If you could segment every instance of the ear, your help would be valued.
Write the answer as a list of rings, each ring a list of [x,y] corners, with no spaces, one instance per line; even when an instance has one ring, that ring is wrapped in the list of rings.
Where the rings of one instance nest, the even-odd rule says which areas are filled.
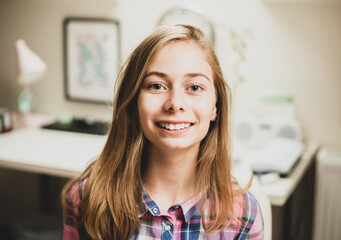
[[[214,108],[211,114],[210,121],[215,121],[216,119],[217,113],[217,109],[215,105]]]

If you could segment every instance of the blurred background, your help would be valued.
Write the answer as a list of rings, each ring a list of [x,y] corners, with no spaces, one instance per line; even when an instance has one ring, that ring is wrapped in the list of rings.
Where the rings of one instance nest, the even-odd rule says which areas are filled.
[[[196,0],[189,1],[169,0],[17,0],[0,0],[0,107],[13,111],[18,111],[18,97],[22,89],[17,80],[18,70],[15,43],[18,39],[24,39],[26,43],[47,65],[48,72],[42,81],[33,84],[31,88],[37,101],[34,112],[57,119],[67,116],[86,118],[109,122],[112,114],[109,104],[101,104],[71,101],[65,97],[63,27],[64,18],[103,18],[114,19],[119,22],[118,65],[122,63],[136,46],[148,35],[155,30],[167,11],[176,7],[189,9],[204,17],[214,28],[214,45],[226,78],[233,90],[233,118],[247,123],[256,129],[255,122],[263,126],[265,121],[260,115],[265,114],[273,116],[266,118],[266,123],[286,111],[295,122],[293,130],[298,135],[297,139],[307,146],[312,143],[317,144],[319,149],[326,147],[341,147],[341,2],[337,0]],[[40,188],[43,176],[13,169],[0,168],[0,224],[4,230],[3,237],[11,238],[5,233],[16,219],[39,213],[41,209],[41,197]],[[51,177],[49,181],[51,193],[55,201],[50,207],[58,212],[59,191],[68,178]],[[241,141],[245,140],[242,130],[239,136]],[[304,236],[296,239],[310,239]],[[335,220],[340,221],[340,216],[336,216]],[[250,141],[248,145],[257,145]]]

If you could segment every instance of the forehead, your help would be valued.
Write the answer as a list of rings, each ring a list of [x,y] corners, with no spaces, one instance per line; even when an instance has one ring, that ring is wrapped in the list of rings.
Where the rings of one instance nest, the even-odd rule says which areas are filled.
[[[180,55],[185,56],[189,54],[193,54],[192,55],[204,60],[208,63],[206,55],[204,51],[198,43],[193,40],[181,40],[179,41],[172,41],[167,43],[158,50],[155,55],[154,59],[164,57],[163,55],[166,55],[171,53],[175,54],[180,53]]]
[[[208,61],[205,53],[201,47],[196,42],[191,40],[186,41],[179,41],[171,42],[161,48],[156,54],[153,60],[148,68],[148,71],[152,71],[156,70],[166,72],[175,70],[181,72],[201,72],[209,75],[212,80],[212,69]]]

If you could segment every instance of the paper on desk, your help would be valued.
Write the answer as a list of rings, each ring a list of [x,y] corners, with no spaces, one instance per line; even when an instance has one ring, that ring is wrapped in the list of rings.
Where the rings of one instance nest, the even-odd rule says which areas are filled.
[[[287,174],[298,159],[301,155],[303,151],[303,144],[298,140],[280,137],[276,137],[270,141],[263,147],[258,150],[246,155],[245,159],[250,165],[253,171],[260,172],[268,172],[272,171],[281,173],[282,174]]]

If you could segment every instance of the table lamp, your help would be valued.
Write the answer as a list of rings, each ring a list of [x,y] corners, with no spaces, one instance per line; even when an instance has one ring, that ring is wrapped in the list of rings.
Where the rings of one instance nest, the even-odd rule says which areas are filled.
[[[31,84],[43,79],[47,73],[47,67],[43,60],[29,48],[26,44],[24,40],[20,39],[16,41],[15,45],[17,57],[18,82],[23,88],[19,95],[18,100],[18,111],[26,117],[30,114],[35,105],[35,98],[30,89]]]

